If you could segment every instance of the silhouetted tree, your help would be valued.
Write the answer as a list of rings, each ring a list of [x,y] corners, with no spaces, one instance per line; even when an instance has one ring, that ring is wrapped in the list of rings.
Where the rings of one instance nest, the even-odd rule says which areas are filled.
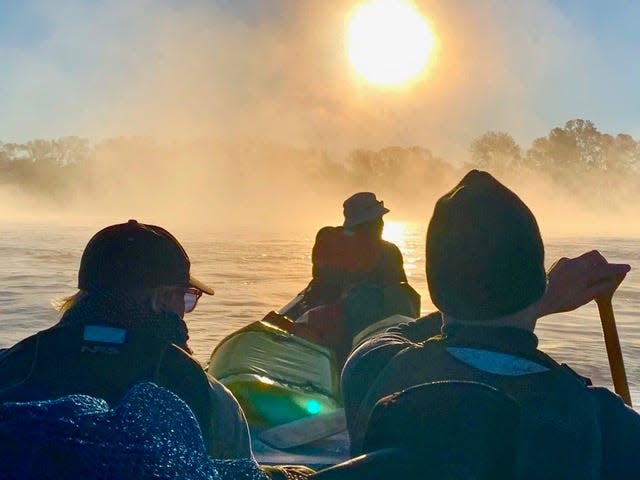
[[[565,123],[564,127],[552,129],[548,135],[535,140],[526,155],[527,162],[551,178],[557,186],[574,195],[584,204],[595,206],[611,205],[616,196],[625,196],[621,194],[640,177],[640,145],[628,134],[619,134],[614,136],[600,132],[590,120],[574,119]]]
[[[640,166],[640,145],[629,134],[618,134],[615,137],[604,133],[601,140],[602,144],[602,150],[601,169],[614,173],[620,173],[624,174],[637,173]]]
[[[531,165],[544,169],[556,177],[569,173],[574,175],[594,171],[618,171],[632,168],[638,161],[638,145],[630,136],[621,134],[615,137],[600,132],[591,121],[579,119],[567,121],[563,128],[553,128],[548,136],[536,139],[527,153],[527,159]]]
[[[493,172],[499,174],[513,170],[522,166],[522,149],[509,133],[490,131],[480,136],[471,143],[470,149],[472,162],[472,166]]]
[[[36,139],[23,144],[13,143],[0,144],[0,161],[2,165],[2,182],[14,184],[30,191],[47,195],[51,197],[61,197],[67,188],[78,181],[82,165],[94,154],[88,140],[77,137],[64,137],[56,140]]]
[[[347,160],[352,180],[356,183],[366,186],[372,184],[375,174],[376,153],[368,150],[360,149],[351,152]]]

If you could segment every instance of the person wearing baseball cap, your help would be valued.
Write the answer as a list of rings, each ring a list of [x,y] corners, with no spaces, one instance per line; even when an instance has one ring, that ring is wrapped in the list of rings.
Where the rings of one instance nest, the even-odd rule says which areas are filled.
[[[80,262],[77,293],[63,300],[60,306],[62,317],[57,324],[26,339],[0,354],[0,401],[46,400],[77,393],[105,399],[115,405],[133,384],[148,380],[175,393],[190,407],[199,423],[209,455],[216,458],[232,458],[251,457],[250,443],[247,422],[237,402],[227,389],[206,373],[190,353],[187,327],[183,316],[194,310],[201,295],[214,295],[214,289],[191,275],[190,259],[178,240],[163,228],[130,220],[125,223],[109,226],[96,233],[87,244]]]
[[[604,387],[593,387],[590,381],[555,361],[538,349],[538,337],[533,333],[538,318],[549,314],[573,310],[595,299],[611,297],[630,269],[630,265],[610,263],[596,250],[574,258],[562,258],[545,273],[543,243],[534,214],[517,195],[486,172],[472,170],[436,203],[426,236],[426,275],[431,299],[440,312],[392,328],[360,345],[349,357],[342,374],[342,388],[352,453],[365,453],[367,432],[376,429],[373,413],[378,401],[387,396],[427,382],[462,381],[479,382],[494,388],[514,399],[520,410],[518,432],[514,440],[517,450],[512,475],[499,478],[640,478],[640,457],[636,454],[640,439],[640,415],[623,403],[622,399]],[[400,435],[420,417],[420,402],[412,402],[413,407],[394,417]],[[441,324],[441,335],[432,336],[432,327],[435,320]],[[438,434],[423,428],[421,435]]]

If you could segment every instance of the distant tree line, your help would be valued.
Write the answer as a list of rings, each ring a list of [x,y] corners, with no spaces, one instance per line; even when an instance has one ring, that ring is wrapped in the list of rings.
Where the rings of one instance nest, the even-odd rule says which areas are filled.
[[[590,172],[624,174],[638,174],[640,169],[640,144],[627,134],[610,135],[599,131],[591,121],[579,119],[567,121],[564,126],[552,129],[547,136],[535,139],[529,149],[524,151],[507,132],[488,132],[473,141],[470,148],[471,156],[471,164],[488,170],[502,172],[526,168],[536,169],[544,172],[555,179],[561,179],[567,175],[573,175]]]
[[[553,128],[548,135],[535,139],[526,151],[507,133],[494,131],[483,134],[471,143],[469,166],[488,170],[512,179],[525,179],[535,175],[542,178],[553,187],[553,191],[573,199],[576,203],[593,208],[615,208],[639,201],[640,167],[640,143],[627,134],[612,135],[599,131],[591,120],[574,119],[566,122],[563,127]]]
[[[14,185],[31,192],[53,195],[58,195],[79,178],[81,168],[91,159],[94,152],[87,139],[76,137],[65,137],[55,140],[46,140],[38,139],[21,144],[17,143],[0,143],[0,185]]]
[[[610,135],[599,131],[591,121],[574,119],[536,139],[528,149],[523,149],[509,133],[490,131],[471,142],[468,162],[463,165],[454,165],[423,147],[389,147],[376,151],[361,149],[353,151],[343,159],[332,159],[322,150],[296,148],[292,146],[254,143],[238,144],[210,141],[197,143],[161,145],[149,138],[129,137],[112,138],[93,144],[86,138],[66,137],[55,140],[35,140],[24,143],[0,143],[0,187],[7,185],[63,201],[69,198],[102,197],[108,202],[126,198],[126,192],[140,189],[140,183],[158,192],[176,189],[206,191],[247,191],[282,196],[283,200],[294,190],[311,186],[316,193],[339,183],[346,189],[369,189],[387,196],[396,193],[409,201],[415,201],[427,190],[439,195],[451,186],[465,168],[482,168],[504,178],[543,177],[557,187],[575,195],[583,195],[597,203],[620,193],[617,182],[638,186],[640,178],[640,143],[627,134]]]

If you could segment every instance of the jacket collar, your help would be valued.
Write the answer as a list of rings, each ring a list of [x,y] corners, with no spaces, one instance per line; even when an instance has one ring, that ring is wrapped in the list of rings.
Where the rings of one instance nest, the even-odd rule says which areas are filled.
[[[452,323],[442,327],[443,340],[452,345],[487,349],[500,351],[526,357],[538,356],[537,345],[538,347],[538,339],[536,335],[530,331],[518,328],[508,327],[498,327],[474,326],[463,324]]]

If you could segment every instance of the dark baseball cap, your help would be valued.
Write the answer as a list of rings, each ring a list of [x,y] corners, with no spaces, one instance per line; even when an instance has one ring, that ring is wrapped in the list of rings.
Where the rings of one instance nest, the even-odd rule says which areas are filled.
[[[139,223],[135,220],[130,220],[126,223],[114,225],[104,228],[93,236],[83,252],[78,277],[78,288],[85,291],[138,289],[143,288],[155,288],[163,286],[174,286],[193,287],[210,295],[215,294],[213,289],[190,275],[190,261],[186,252],[177,239],[166,230],[158,226]]]

